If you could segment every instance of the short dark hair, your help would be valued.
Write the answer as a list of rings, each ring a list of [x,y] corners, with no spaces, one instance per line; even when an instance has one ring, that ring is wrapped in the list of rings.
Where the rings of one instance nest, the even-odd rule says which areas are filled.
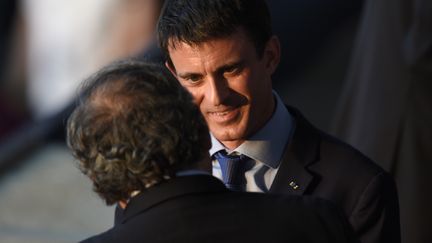
[[[210,145],[209,135],[207,126],[198,108],[194,103],[191,96],[165,68],[157,65],[133,61],[124,61],[107,66],[89,78],[84,83],[77,106],[69,118],[67,124],[67,144],[72,150],[73,154],[79,161],[79,169],[93,181],[94,191],[102,197],[108,205],[129,198],[129,194],[136,190],[142,191],[149,187],[175,176],[175,172],[183,168],[193,167],[207,153]]]
[[[195,44],[199,44],[212,39],[226,37],[234,33],[240,26],[244,29],[256,48],[258,56],[261,57],[263,53],[265,45],[272,35],[271,19],[268,7],[265,0],[168,0],[165,4],[158,22],[158,42],[168,61],[172,64],[169,56],[168,47],[176,42],[184,42],[190,45]]]

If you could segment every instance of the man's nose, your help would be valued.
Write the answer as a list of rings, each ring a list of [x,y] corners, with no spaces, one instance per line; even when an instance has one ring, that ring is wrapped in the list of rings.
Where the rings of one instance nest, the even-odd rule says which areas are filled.
[[[208,83],[209,84],[207,88],[207,94],[209,99],[214,106],[218,106],[222,104],[224,104],[224,102],[227,98],[229,94],[230,90],[226,80],[223,78],[211,78]]]

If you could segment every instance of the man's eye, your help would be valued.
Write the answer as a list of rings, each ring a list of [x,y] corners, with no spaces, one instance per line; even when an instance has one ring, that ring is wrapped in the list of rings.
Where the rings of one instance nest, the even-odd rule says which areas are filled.
[[[228,66],[223,69],[223,73],[227,75],[238,75],[243,72],[244,66],[241,64],[234,64],[236,65],[232,65]]]
[[[184,79],[190,82],[195,82],[193,83],[198,82],[201,80],[201,79],[202,78],[198,75],[192,75],[187,77]]]
[[[234,72],[238,69],[235,67],[230,67],[226,69],[225,72],[230,73]]]
[[[224,70],[226,74],[227,73],[233,73],[237,71],[237,67],[231,66],[233,67],[229,67]]]

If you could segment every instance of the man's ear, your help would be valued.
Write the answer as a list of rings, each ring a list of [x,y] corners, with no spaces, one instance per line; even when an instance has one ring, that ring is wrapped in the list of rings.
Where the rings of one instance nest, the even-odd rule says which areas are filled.
[[[165,61],[165,65],[170,72],[171,72],[173,76],[177,78],[177,74],[175,69],[172,63],[168,61]]]
[[[127,204],[127,200],[121,200],[117,202],[119,203],[118,204],[120,208],[125,209],[126,208],[128,203]]]
[[[273,35],[268,41],[264,49],[263,56],[267,69],[268,70],[270,75],[274,73],[279,64],[280,60],[281,50],[279,38],[277,36]]]

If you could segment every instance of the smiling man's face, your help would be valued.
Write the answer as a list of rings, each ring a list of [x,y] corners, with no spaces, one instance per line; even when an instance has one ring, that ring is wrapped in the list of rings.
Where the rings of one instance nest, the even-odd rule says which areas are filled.
[[[233,149],[239,146],[247,138],[263,126],[270,118],[274,109],[274,99],[272,93],[271,76],[276,68],[279,61],[279,43],[276,37],[271,38],[264,49],[262,57],[258,56],[254,45],[241,28],[237,32],[225,38],[215,39],[194,46],[183,42],[172,43],[168,49],[173,66],[167,65],[183,86],[192,94],[204,117],[212,134],[228,148]]]

